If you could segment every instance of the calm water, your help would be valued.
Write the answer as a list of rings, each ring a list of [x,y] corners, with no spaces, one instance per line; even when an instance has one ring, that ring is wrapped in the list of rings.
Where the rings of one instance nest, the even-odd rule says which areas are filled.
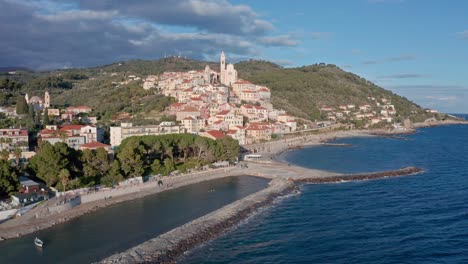
[[[183,263],[468,263],[468,126],[448,126],[420,130],[416,135],[405,136],[409,140],[400,140],[384,138],[353,138],[338,141],[353,144],[351,148],[327,147],[318,147],[288,152],[283,158],[299,165],[346,172],[355,172],[392,169],[410,165],[426,168],[426,173],[413,176],[362,182],[316,185],[304,185],[300,194],[279,203],[265,212],[256,216],[229,233],[189,253]]]
[[[243,177],[232,177],[205,182],[150,196],[140,199],[117,204],[78,218],[67,223],[20,238],[0,243],[0,263],[88,263],[99,260],[112,254],[129,248],[210,212],[232,202],[266,187],[267,181],[259,178],[247,176]],[[45,243],[45,247],[41,252],[32,244],[35,236],[40,237]]]

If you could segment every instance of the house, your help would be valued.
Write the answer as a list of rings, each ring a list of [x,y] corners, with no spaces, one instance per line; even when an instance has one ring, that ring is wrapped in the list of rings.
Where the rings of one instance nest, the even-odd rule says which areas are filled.
[[[258,142],[263,141],[271,140],[272,130],[271,126],[269,123],[263,122],[261,123],[250,123],[247,125],[246,132],[246,143],[249,144]]]
[[[257,92],[253,90],[242,90],[241,92],[240,90],[239,96],[238,94],[240,100],[247,101],[257,101],[259,100],[259,96]]]
[[[56,117],[60,116],[60,111],[59,109],[55,109],[49,108],[47,109],[47,113],[49,116],[53,116]]]
[[[21,190],[22,193],[28,193],[39,192],[41,188],[40,189],[40,184],[30,179],[23,176],[20,176],[19,178]]]
[[[63,142],[72,148],[79,149],[82,144],[93,142],[98,142],[103,140],[103,131],[101,128],[90,125],[77,125],[70,124],[66,125],[59,126],[53,125],[49,125],[44,129],[39,132],[38,137],[42,140],[47,141],[52,144],[59,142]]]
[[[103,143],[97,142],[89,142],[91,143],[87,143],[80,146],[80,150],[84,150],[87,149],[92,150],[96,150],[100,148],[102,148],[106,150],[107,152],[111,152],[112,151],[112,147],[109,145]]]
[[[79,106],[73,107],[75,106],[71,106],[66,108],[66,112],[77,114],[84,113],[88,113],[92,112],[93,109],[87,106]]]
[[[254,89],[255,85],[250,82],[246,80],[238,80],[238,81],[233,83],[232,86],[233,91],[235,95],[239,96],[240,92],[243,90],[249,90]]]
[[[199,109],[195,107],[191,106],[185,106],[184,108],[176,113],[176,119],[177,121],[181,121],[185,118],[190,116],[193,117],[199,117],[201,114]]]
[[[209,138],[215,140],[220,139],[226,137],[226,135],[221,132],[217,130],[208,130],[210,131],[203,132],[201,135],[201,136]]]
[[[0,129],[0,151],[3,150],[13,151],[14,149],[18,147],[19,148],[23,151],[28,151],[29,149],[28,129]]]
[[[187,131],[187,133],[197,133],[201,130],[206,128],[206,120],[200,117],[192,117],[190,116],[183,119],[182,122],[183,125]]]
[[[209,118],[210,125],[213,125],[215,122],[222,121],[227,125],[227,129],[230,129],[230,127],[235,126],[242,126],[243,124],[243,117],[240,115],[236,115],[234,111],[230,110],[225,110],[218,113],[213,117]]]
[[[242,127],[241,127],[237,129],[232,129],[227,131],[227,136],[229,136],[234,139],[238,141],[240,145],[245,145],[246,141],[246,132],[244,128]]]

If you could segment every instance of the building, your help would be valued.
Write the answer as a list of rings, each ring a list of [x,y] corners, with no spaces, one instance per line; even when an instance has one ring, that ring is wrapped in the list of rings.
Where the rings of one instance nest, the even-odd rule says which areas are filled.
[[[66,112],[76,114],[84,113],[88,113],[92,112],[93,109],[87,106],[79,106],[73,107],[75,106],[71,106],[67,108],[66,107]]]
[[[245,145],[246,143],[246,131],[244,127],[240,126],[239,126],[227,131],[227,136],[229,136],[234,139],[238,141],[240,145]]]
[[[221,83],[227,86],[233,86],[231,85],[238,81],[236,80],[238,79],[237,72],[234,67],[234,65],[230,63],[226,67],[226,57],[224,51],[221,52],[220,61],[220,77]]]
[[[176,113],[176,119],[177,121],[181,121],[187,117],[197,117],[201,116],[200,110],[195,107],[191,106],[185,106],[184,108]]]
[[[115,127],[110,127],[110,142],[112,147],[119,146],[124,139],[129,137],[136,136],[151,135],[155,135],[176,134],[185,133],[185,127],[177,125],[167,126],[161,125],[139,126],[134,127],[132,123],[122,123],[121,126]]]
[[[246,130],[246,144],[249,144],[258,142],[271,140],[272,130],[271,126],[269,123],[263,122],[261,123],[249,123]]]
[[[86,126],[82,125],[62,125],[64,126],[49,125],[44,129],[39,132],[38,137],[42,140],[47,141],[52,144],[59,142],[64,142],[70,147],[78,149],[84,144],[92,142],[98,142],[103,140],[103,132],[101,128],[89,125]]]
[[[40,184],[30,179],[23,176],[20,176],[19,178],[21,190],[22,193],[28,193],[39,192],[40,190]]]
[[[187,133],[197,133],[201,130],[206,128],[206,120],[200,117],[190,117],[190,116],[183,119],[182,122],[183,125],[187,131]]]
[[[28,151],[29,149],[28,129],[0,129],[0,150],[5,150],[12,151],[16,148],[18,147],[19,148],[23,151]]]
[[[201,136],[209,138],[215,140],[220,139],[226,137],[226,135],[221,132],[217,130],[209,130],[211,131],[207,131],[201,134]]]
[[[91,143],[87,143],[80,146],[80,149],[83,150],[87,149],[92,150],[96,150],[100,148],[104,148],[107,152],[111,152],[112,151],[112,147],[109,145],[103,143],[97,142],[89,142]]]
[[[44,110],[42,109],[48,108],[50,107],[51,97],[48,91],[47,90],[44,94],[44,98],[43,99],[37,96],[34,96],[30,98],[29,97],[28,93],[26,93],[25,98],[27,104],[32,106],[34,110],[35,111]]]

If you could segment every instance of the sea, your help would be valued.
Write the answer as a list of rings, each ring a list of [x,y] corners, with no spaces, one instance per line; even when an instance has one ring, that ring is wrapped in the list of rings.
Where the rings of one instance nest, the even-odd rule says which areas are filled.
[[[468,263],[468,126],[454,125],[419,129],[415,134],[396,137],[363,137],[340,139],[336,143],[348,143],[351,147],[319,146],[286,152],[280,158],[296,165],[346,173],[368,172],[397,169],[407,166],[416,166],[425,169],[424,173],[402,177],[353,182],[302,185],[299,194],[278,201],[272,206],[253,216],[234,229],[214,240],[206,243],[187,253],[179,263],[376,263]]]
[[[60,263],[73,264],[92,263],[135,246],[170,230],[218,209],[224,206],[267,187],[268,183],[266,179],[248,176],[228,177],[199,183],[152,195],[139,199],[118,203],[72,220],[35,233],[18,238],[0,242],[0,264],[44,263],[51,264]],[[33,243],[34,237],[38,237],[44,241],[44,248],[38,248]]]

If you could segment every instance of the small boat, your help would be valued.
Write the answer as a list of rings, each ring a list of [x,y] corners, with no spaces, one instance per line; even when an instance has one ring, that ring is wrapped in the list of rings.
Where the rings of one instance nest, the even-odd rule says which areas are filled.
[[[43,242],[43,241],[36,237],[34,240],[34,244],[37,246],[42,248],[44,243]]]

